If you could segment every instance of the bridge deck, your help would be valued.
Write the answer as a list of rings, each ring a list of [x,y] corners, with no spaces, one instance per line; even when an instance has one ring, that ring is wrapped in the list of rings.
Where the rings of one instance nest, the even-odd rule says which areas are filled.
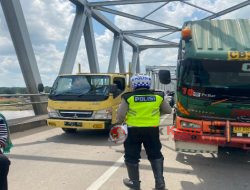
[[[45,127],[20,133],[15,133],[12,135],[15,146],[12,150],[9,156],[12,162],[9,175],[9,190],[16,190],[24,189],[35,190],[98,190],[126,190],[122,183],[122,178],[127,175],[124,165],[122,164],[123,146],[115,146],[109,147],[107,133],[88,131],[70,135],[63,133],[61,129],[52,129]],[[231,153],[222,153],[218,155],[204,154],[205,155],[182,154],[178,154],[173,150],[174,144],[170,137],[166,135],[166,128],[164,128],[164,135],[160,136],[163,146],[162,150],[165,157],[164,175],[167,181],[167,186],[169,190],[196,190],[211,189],[244,190],[250,188],[249,180],[250,164],[249,154],[231,150]],[[153,175],[144,151],[142,151],[142,160],[140,164],[142,185],[142,190],[149,190],[153,188]],[[162,123],[163,127],[171,123],[171,118],[166,118]],[[115,167],[112,166],[116,163]]]

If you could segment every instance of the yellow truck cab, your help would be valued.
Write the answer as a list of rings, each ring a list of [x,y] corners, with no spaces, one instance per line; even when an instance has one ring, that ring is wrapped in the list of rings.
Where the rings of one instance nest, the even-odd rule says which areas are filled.
[[[116,121],[116,112],[121,100],[121,95],[125,92],[129,91],[129,88],[126,82],[126,74],[110,74],[104,73],[100,74],[80,73],[81,74],[69,75],[62,75],[58,76],[53,85],[49,95],[48,106],[48,118],[47,122],[48,126],[62,128],[66,133],[70,133],[74,132],[78,129],[109,129]]]

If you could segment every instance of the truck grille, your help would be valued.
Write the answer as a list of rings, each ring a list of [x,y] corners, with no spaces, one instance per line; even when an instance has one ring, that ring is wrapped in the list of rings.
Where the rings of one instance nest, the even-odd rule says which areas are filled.
[[[209,125],[211,135],[212,134],[216,134],[217,133],[223,135],[225,131],[225,126],[217,126],[211,125],[210,127]]]
[[[210,126],[209,129],[210,127],[210,132],[206,132],[203,134],[208,134],[212,135],[210,134],[214,135],[216,134],[219,135],[223,135],[224,137],[225,131],[226,126]],[[231,132],[230,130],[231,137],[237,137],[246,138],[250,138],[250,133],[234,133],[233,130],[233,126],[231,126]]]
[[[68,118],[77,119],[88,118],[92,117],[93,111],[76,111],[60,110],[59,112],[61,117]]]

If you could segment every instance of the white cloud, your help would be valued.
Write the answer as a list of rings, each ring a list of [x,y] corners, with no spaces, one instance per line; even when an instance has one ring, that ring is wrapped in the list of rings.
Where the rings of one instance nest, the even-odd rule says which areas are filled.
[[[1,62],[0,71],[0,85],[1,87],[12,86],[23,86],[25,85],[24,82],[20,67],[18,66],[18,62],[15,55],[10,55],[8,56],[0,56],[0,64]]]
[[[67,0],[21,0],[21,3],[36,57],[42,80],[45,85],[51,85],[53,81],[58,73],[65,49],[67,41],[73,21],[75,13],[75,7]],[[0,86],[24,86],[24,81],[21,72],[3,14],[2,10],[0,10],[0,65]],[[201,10],[195,9],[194,7],[178,2],[172,2],[162,8],[156,13],[152,14],[147,18],[160,22],[176,26],[181,27],[184,21],[192,19],[199,19],[211,15]],[[177,49],[152,49],[141,52],[140,58],[142,69],[147,65],[175,65],[177,57]],[[107,71],[113,40],[113,33],[107,30],[102,33],[95,34],[95,38],[100,68],[101,72]],[[245,0],[190,0],[189,2],[204,7],[212,11],[217,12],[244,1]],[[142,17],[163,3],[155,4],[131,5],[111,7],[130,14],[142,16]],[[114,19],[115,24],[124,30],[135,29],[141,29],[162,28],[145,23],[117,16]],[[78,54],[75,63],[81,63],[83,72],[89,72],[88,60],[85,46],[84,37],[82,37]],[[222,17],[223,18],[250,18],[249,12],[249,6]],[[132,48],[125,43],[125,57],[126,67],[132,59]],[[142,44],[160,44],[160,42],[154,42],[142,39],[136,39],[137,43]],[[178,42],[178,35],[171,35],[162,39]],[[159,34],[154,34],[148,35],[154,37],[161,37],[163,33]],[[77,72],[77,64],[74,67],[74,72]]]
[[[113,33],[106,29],[103,35],[95,35],[96,37],[96,42],[98,58],[99,62],[100,70],[102,72],[107,72],[109,60],[111,53],[112,46],[113,42]]]
[[[5,36],[0,36],[0,49],[1,55],[8,55],[16,53],[14,51],[14,50],[11,39],[9,37]]]
[[[181,3],[177,3],[173,2],[164,7],[157,12],[148,17],[148,18],[159,22],[163,22],[170,25],[181,27],[184,21],[187,17],[191,17],[194,12],[194,8]],[[150,49],[142,52],[140,56],[140,60],[143,72],[146,65],[175,65],[177,58],[177,52],[176,47],[172,49]],[[159,28],[161,27],[151,25],[146,23],[142,23],[125,18],[116,16],[115,18],[115,22],[118,26],[124,30],[133,29],[146,29]],[[150,12],[149,10],[153,10],[157,7],[163,3],[158,3],[158,5],[146,4],[148,5],[139,5],[133,6],[135,5],[123,6],[119,6],[119,10],[130,14],[139,15],[143,16]],[[132,38],[139,44],[161,44],[160,42],[156,42],[148,40],[136,38]],[[164,38],[164,39],[173,41],[178,42],[175,35],[171,35],[170,38]],[[164,35],[164,33],[160,33],[162,34],[157,34],[149,35],[147,36],[158,37]],[[144,7],[147,6],[147,9]]]
[[[54,1],[48,0],[21,0],[21,3],[26,21],[28,26],[29,32],[33,43],[38,44],[52,41],[56,43],[60,41],[65,41],[68,37],[71,26],[73,22],[74,14],[74,8],[72,4],[67,0],[52,0]]]
[[[162,8],[156,13],[154,13],[147,18],[149,19],[179,27],[181,27],[184,22],[191,19],[194,20],[200,19],[205,17],[211,15],[211,14],[204,11],[183,3],[177,2],[173,2],[168,4]],[[177,49],[152,49],[141,53],[141,65],[175,65],[177,58]],[[207,0],[203,1],[194,0],[190,1],[190,3],[203,7],[206,5],[205,8],[209,10],[214,12],[218,12],[224,9],[228,8],[244,1],[245,0],[216,0]],[[116,6],[119,10],[130,14],[143,16],[150,12],[150,10],[153,10],[161,4],[160,2],[157,6],[152,4],[142,5]],[[155,28],[158,26],[153,26],[146,23],[139,24],[139,22],[122,17],[116,15],[115,22],[118,26],[124,30],[133,29],[144,29]],[[249,11],[249,7],[245,7],[245,8],[238,10],[227,15],[221,18],[250,18],[250,15],[246,12]],[[133,38],[137,43],[142,44],[153,44],[158,43],[147,40],[141,39],[137,39]],[[176,42],[180,41],[178,40],[179,35],[175,34],[162,39],[170,40]],[[147,36],[158,37],[164,35],[162,34],[156,34],[152,35]]]
[[[28,29],[38,65],[42,80],[45,85],[51,85],[53,81],[58,73],[63,56],[64,51],[66,46],[66,42],[73,22],[74,14],[74,8],[68,0],[29,0],[21,0],[21,3]],[[0,79],[8,78],[7,82],[2,80],[1,79],[0,86],[11,86],[15,85],[20,86],[24,86],[24,82],[14,49],[2,10],[0,12],[0,27],[1,31],[0,38],[0,55],[2,70],[6,71],[0,73]]]

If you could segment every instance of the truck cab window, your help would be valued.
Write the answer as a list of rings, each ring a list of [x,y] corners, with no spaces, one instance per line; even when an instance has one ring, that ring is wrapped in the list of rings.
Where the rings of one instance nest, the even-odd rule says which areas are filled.
[[[114,79],[113,83],[117,85],[117,93],[114,94],[114,97],[116,97],[120,95],[125,89],[125,78],[117,77],[115,78]]]

